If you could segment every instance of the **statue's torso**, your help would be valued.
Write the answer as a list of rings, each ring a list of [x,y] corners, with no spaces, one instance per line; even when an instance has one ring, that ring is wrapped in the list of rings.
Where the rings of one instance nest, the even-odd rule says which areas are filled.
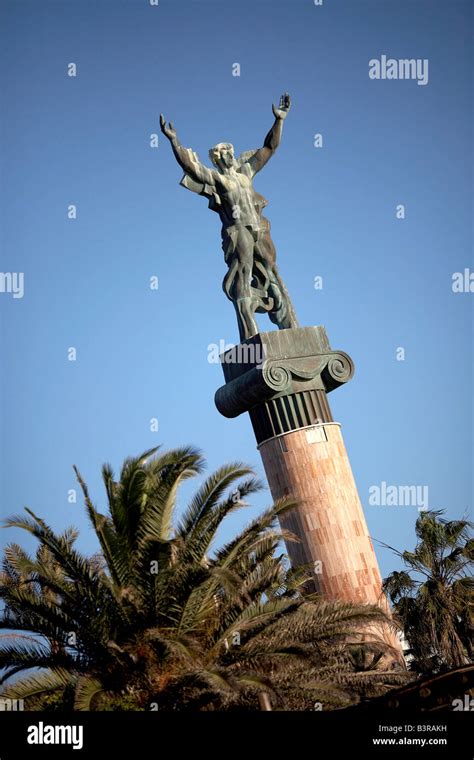
[[[250,226],[256,231],[261,229],[263,224],[261,214],[263,209],[267,204],[266,199],[254,190],[251,177],[242,168],[238,171],[226,175],[220,174],[218,179],[217,190],[221,203],[218,211],[224,228],[236,225]]]

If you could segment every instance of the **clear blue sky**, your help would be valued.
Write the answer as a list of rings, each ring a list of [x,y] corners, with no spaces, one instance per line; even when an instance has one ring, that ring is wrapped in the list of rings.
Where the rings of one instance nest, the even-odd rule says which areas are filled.
[[[325,324],[333,348],[349,352],[356,364],[355,379],[329,396],[334,416],[340,421],[372,537],[403,548],[413,548],[416,507],[369,507],[370,485],[428,485],[431,506],[458,518],[472,506],[472,314],[473,294],[451,292],[452,273],[472,266],[472,51],[472,3],[459,0],[327,0],[318,8],[311,1],[191,2],[163,0],[154,8],[145,0],[3,0],[1,11],[1,271],[25,272],[25,294],[21,300],[0,293],[2,378],[1,514],[5,516],[28,505],[58,529],[73,523],[81,529],[80,547],[87,552],[97,548],[82,508],[67,502],[68,489],[76,487],[71,464],[79,466],[99,507],[105,506],[99,466],[109,460],[117,470],[123,458],[161,442],[166,448],[193,442],[206,453],[210,469],[235,458],[261,468],[249,419],[226,420],[214,409],[213,394],[223,380],[221,368],[207,361],[209,343],[239,341],[234,312],[220,287],[225,272],[217,216],[208,210],[206,201],[178,186],[181,173],[163,137],[157,150],[148,147],[161,111],[174,122],[182,142],[207,162],[207,149],[218,141],[233,141],[238,152],[260,146],[272,121],[271,104],[287,89],[294,100],[279,151],[256,180],[256,188],[270,201],[267,209],[282,271],[302,325]],[[382,56],[429,59],[429,83],[370,80],[367,61]],[[271,500],[264,492],[226,526],[228,536]],[[383,575],[399,565],[391,552],[377,548]],[[77,220],[67,220],[67,205],[77,204]],[[313,134],[323,133],[324,148],[313,148]],[[396,204],[406,205],[406,219],[395,219]],[[77,63],[77,78],[66,76],[69,62]],[[159,276],[159,291],[149,290],[149,277]],[[151,417],[159,418],[159,433],[149,431]],[[312,287],[316,275],[324,277],[323,291]],[[67,349],[77,349],[77,362],[68,362]],[[396,361],[396,348],[405,348],[405,362]],[[241,64],[241,77],[231,76],[234,62]]]

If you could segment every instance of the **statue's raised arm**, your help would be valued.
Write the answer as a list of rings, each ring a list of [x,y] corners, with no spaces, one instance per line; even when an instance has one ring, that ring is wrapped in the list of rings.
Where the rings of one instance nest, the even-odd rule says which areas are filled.
[[[179,142],[175,128],[171,122],[167,124],[163,114],[160,114],[160,125],[162,133],[168,138],[177,161],[185,173],[189,175],[195,181],[211,185],[215,184],[215,172],[209,169],[197,160],[196,154],[191,150],[183,147]]]
[[[290,95],[286,92],[281,96],[278,108],[272,103],[272,110],[275,117],[275,121],[265,138],[263,146],[255,152],[248,162],[251,168],[253,175],[260,171],[263,167],[273,155],[280,144],[282,132],[283,123],[290,109],[291,103]]]

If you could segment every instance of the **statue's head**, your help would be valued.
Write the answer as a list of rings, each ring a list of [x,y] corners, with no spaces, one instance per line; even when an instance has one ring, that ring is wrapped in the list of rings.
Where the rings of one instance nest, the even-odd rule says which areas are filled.
[[[219,169],[231,168],[235,164],[234,153],[234,146],[230,143],[220,143],[209,149],[209,156],[213,164]]]

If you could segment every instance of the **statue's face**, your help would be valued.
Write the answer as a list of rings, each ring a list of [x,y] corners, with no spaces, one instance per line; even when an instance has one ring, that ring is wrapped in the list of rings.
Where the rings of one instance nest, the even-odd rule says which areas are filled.
[[[221,169],[231,168],[235,164],[234,153],[234,146],[229,143],[220,143],[210,150],[210,156],[214,164]]]
[[[232,144],[226,144],[221,150],[221,162],[226,168],[230,168],[234,163],[234,149]]]

